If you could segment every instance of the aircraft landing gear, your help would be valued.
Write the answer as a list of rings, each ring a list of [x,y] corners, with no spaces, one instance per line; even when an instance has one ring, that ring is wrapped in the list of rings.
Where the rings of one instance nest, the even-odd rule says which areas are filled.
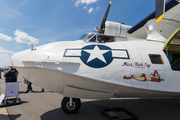
[[[74,98],[64,97],[61,103],[62,110],[66,113],[69,114],[73,114],[77,112],[80,108],[81,106],[81,102],[79,98]]]

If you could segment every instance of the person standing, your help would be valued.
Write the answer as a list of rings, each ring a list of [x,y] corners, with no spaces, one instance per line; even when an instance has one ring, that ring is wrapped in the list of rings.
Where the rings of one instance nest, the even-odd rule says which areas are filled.
[[[5,81],[8,82],[17,82],[18,73],[19,73],[16,69],[11,66],[13,65],[9,65],[9,69],[5,71],[5,75],[4,75],[5,77]]]
[[[44,92],[44,88],[42,88],[41,92]]]

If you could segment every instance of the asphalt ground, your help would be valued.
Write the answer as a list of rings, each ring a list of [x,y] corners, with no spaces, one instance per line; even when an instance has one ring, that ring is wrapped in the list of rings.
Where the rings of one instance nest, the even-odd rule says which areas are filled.
[[[108,120],[107,116],[101,111],[101,108],[117,108],[122,107],[134,114],[138,117],[138,120],[179,120],[180,118],[180,100],[179,98],[173,99],[137,99],[139,98],[133,99],[121,99],[101,100],[97,100],[81,99],[82,104],[80,110],[75,114],[67,114],[62,111],[61,106],[61,102],[63,98],[63,95],[46,90],[44,91],[46,92],[41,92],[41,88],[36,86],[32,84],[32,89],[33,87],[34,92],[24,93],[27,89],[27,85],[23,83],[23,79],[21,75],[20,74],[18,78],[19,86],[19,96],[22,101],[22,104],[1,108],[0,109],[0,120],[9,120],[7,119],[14,120]],[[7,112],[3,112],[1,111],[5,109],[6,109],[8,114],[3,114]],[[5,79],[0,79],[0,81],[4,80]]]

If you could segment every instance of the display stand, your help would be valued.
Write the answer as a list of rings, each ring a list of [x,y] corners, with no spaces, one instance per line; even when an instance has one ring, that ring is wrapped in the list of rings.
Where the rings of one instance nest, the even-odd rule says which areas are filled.
[[[22,103],[19,97],[18,98],[19,94],[19,83],[17,82],[10,82],[8,83],[3,83],[2,82],[1,87],[3,91],[2,95],[0,97],[0,107],[2,107],[14,105],[20,104]],[[10,99],[7,97],[11,97]],[[14,97],[16,98],[11,98]]]

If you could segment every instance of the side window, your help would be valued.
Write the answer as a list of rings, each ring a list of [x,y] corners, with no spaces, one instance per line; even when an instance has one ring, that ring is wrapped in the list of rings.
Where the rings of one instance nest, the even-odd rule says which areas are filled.
[[[172,70],[175,70],[180,71],[180,54],[169,54],[169,55],[171,59],[169,59],[171,66]]]
[[[104,36],[100,36],[100,35],[96,38],[98,38],[98,42],[100,43],[104,43]]]
[[[150,59],[153,65],[154,64],[164,64],[164,62],[161,56],[162,55],[156,54],[149,54]]]
[[[96,35],[92,37],[88,42],[96,42]]]

